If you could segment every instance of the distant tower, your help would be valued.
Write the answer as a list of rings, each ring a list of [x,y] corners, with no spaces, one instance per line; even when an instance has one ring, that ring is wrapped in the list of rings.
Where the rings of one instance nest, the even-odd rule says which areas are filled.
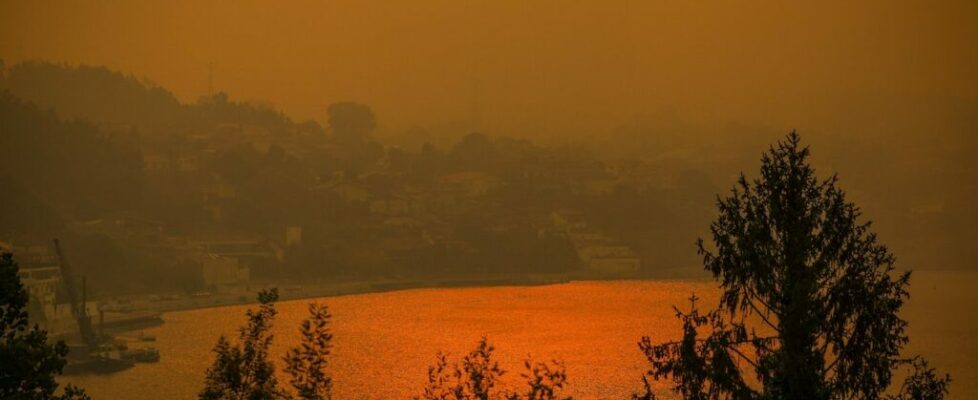
[[[483,115],[482,114],[481,83],[479,79],[478,66],[474,61],[472,65],[470,94],[471,98],[470,110],[471,128],[474,131],[481,131],[483,127],[482,122]]]
[[[209,97],[213,97],[214,93],[213,82],[213,62],[209,62],[208,71],[208,95]]]

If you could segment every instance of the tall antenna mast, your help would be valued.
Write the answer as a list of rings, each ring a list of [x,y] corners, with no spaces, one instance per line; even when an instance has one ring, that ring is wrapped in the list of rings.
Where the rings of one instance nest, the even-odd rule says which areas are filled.
[[[213,62],[209,62],[208,71],[208,96],[213,97],[214,93],[213,82]]]
[[[472,60],[470,91],[471,100],[470,108],[472,129],[479,131],[482,129],[482,118],[481,85],[479,73],[479,66],[477,60]]]

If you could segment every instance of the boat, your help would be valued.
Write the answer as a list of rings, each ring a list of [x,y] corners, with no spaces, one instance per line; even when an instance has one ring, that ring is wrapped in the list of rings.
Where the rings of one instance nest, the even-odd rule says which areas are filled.
[[[123,353],[123,358],[131,360],[136,363],[149,363],[158,362],[160,359],[160,355],[158,350],[151,347],[141,348],[128,350]]]
[[[96,356],[83,359],[69,359],[63,370],[63,375],[100,374],[107,374],[121,371],[133,367],[135,362],[131,360]]]
[[[96,333],[85,306],[85,280],[82,276],[81,293],[78,293],[71,267],[60,246],[59,240],[55,239],[54,244],[59,260],[63,279],[68,293],[71,306],[71,311],[77,322],[79,343],[69,345],[69,351],[66,364],[62,372],[67,375],[92,373],[97,374],[104,374],[116,372],[133,367],[137,360],[158,361],[159,355],[155,349],[131,354],[124,343],[118,342],[106,335]]]
[[[134,366],[135,361],[124,356],[125,352],[117,347],[110,344],[105,344],[98,346],[94,351],[89,351],[90,347],[86,344],[69,345],[69,351],[66,364],[63,370],[64,375],[95,374],[108,374],[124,370]]]
[[[156,341],[156,337],[152,335],[149,335],[143,332],[142,332],[133,339],[140,342],[154,342]]]

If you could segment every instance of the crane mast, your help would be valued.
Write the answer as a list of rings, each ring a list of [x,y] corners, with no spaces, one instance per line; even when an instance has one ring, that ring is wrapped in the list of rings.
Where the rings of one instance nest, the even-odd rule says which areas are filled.
[[[58,257],[63,279],[66,287],[71,305],[71,311],[74,318],[76,319],[83,342],[94,350],[97,346],[97,339],[91,323],[91,318],[87,312],[85,303],[84,294],[79,295],[73,272],[63,252],[58,239],[54,239],[54,245]]]

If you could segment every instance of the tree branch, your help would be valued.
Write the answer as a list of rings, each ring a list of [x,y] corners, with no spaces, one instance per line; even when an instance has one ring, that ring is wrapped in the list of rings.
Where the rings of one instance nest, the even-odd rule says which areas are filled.
[[[753,309],[755,313],[759,315],[764,322],[772,329],[777,333],[781,334],[781,330],[771,322],[769,320],[764,313],[763,313],[753,304],[752,297],[746,297],[746,303]],[[770,307],[766,306],[763,300],[758,299],[766,308],[769,312],[773,312]],[[746,287],[745,290],[745,295],[749,295],[746,292]]]
[[[725,346],[725,349],[731,350],[736,354],[749,363],[753,368],[757,369],[758,367],[759,366],[755,362],[745,355],[735,347],[731,346]]]

